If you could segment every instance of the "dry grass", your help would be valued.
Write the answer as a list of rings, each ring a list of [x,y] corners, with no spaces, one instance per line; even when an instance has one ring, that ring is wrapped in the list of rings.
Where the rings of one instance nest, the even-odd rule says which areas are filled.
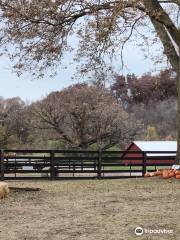
[[[160,240],[171,239],[180,239],[180,212],[179,208],[180,192],[180,181],[172,180],[164,180],[157,178],[149,179],[131,179],[109,180],[96,180],[56,181],[52,182],[48,181],[42,181],[10,182],[10,186],[17,187],[39,187],[43,190],[39,192],[18,192],[12,191],[7,199],[1,200],[0,205],[0,239],[5,240],[87,240],[113,240],[156,239]],[[159,228],[173,229],[174,233],[170,235],[166,234],[156,235],[145,235],[138,237],[133,233],[136,226],[141,226],[152,229]]]

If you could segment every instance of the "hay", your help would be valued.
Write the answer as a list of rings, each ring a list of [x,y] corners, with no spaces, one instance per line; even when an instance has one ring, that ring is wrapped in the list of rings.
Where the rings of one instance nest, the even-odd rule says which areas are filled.
[[[6,197],[7,197],[8,193],[9,193],[9,189],[8,184],[4,182],[0,182],[0,199],[2,199]]]

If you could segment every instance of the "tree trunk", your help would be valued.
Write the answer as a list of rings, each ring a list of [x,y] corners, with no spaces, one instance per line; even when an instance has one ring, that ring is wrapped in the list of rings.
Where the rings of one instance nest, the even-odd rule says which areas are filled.
[[[178,97],[177,102],[178,106],[177,119],[177,153],[175,163],[176,164],[180,165],[180,43],[179,46],[179,60],[177,76],[177,87]]]

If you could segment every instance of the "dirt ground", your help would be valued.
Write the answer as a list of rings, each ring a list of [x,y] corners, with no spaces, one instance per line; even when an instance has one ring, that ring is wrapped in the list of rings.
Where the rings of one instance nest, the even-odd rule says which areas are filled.
[[[12,190],[8,198],[0,200],[0,240],[98,240],[115,240],[156,239],[160,240],[171,239],[180,239],[180,181],[174,179],[170,180],[164,180],[157,178],[145,179],[92,180],[42,181],[24,181],[8,182],[11,187],[40,187],[42,190],[38,192],[17,192]],[[150,234],[145,233],[141,236],[135,236],[134,229],[140,226],[149,230],[162,229],[171,230],[172,233]]]

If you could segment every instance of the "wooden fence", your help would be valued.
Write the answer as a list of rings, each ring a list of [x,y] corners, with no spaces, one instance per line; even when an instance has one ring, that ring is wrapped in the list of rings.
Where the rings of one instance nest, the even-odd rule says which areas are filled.
[[[19,150],[9,149],[7,150],[0,150],[0,156],[1,160],[0,169],[0,174],[1,180],[20,179],[43,179],[56,180],[64,178],[96,178],[100,179],[105,178],[112,178],[143,177],[146,171],[153,171],[158,168],[169,167],[174,163],[176,152],[168,152],[170,151],[162,152],[158,151],[154,152],[126,151],[91,151],[47,150]],[[158,164],[155,163],[158,157]]]

